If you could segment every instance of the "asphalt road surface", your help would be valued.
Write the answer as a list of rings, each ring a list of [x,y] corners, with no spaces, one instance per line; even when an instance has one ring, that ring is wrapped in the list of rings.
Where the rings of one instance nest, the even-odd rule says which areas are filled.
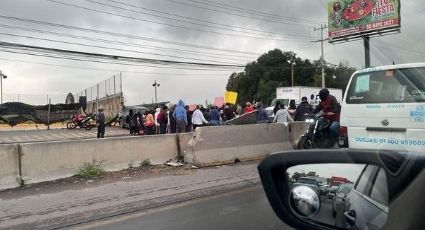
[[[186,202],[181,204],[149,211],[111,218],[78,226],[73,226],[72,229],[119,229],[123,230],[138,229],[161,229],[186,230],[235,229],[254,230],[261,229],[293,229],[284,224],[274,213],[269,204],[261,186],[255,188],[234,192],[225,195]]]
[[[45,141],[66,140],[70,140],[83,139],[96,138],[97,132],[97,128],[94,128],[88,131],[88,130],[78,128],[73,130],[65,129],[37,130],[34,130],[0,131],[0,144],[5,143],[12,143],[35,142]],[[118,136],[129,135],[129,131],[127,129],[123,129],[119,127],[106,127],[105,137]]]

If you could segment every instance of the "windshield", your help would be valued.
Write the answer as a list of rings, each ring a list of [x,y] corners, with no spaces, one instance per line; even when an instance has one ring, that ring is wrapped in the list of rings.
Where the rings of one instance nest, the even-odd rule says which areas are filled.
[[[270,106],[273,107],[277,105],[275,104],[279,101],[281,104],[285,105],[288,105],[289,103],[289,99],[273,99]]]
[[[354,76],[349,88],[346,99],[347,104],[387,103],[396,103],[403,102],[407,103],[416,102],[425,102],[425,67],[419,68],[409,68],[389,70],[371,72],[367,73],[361,73]]]

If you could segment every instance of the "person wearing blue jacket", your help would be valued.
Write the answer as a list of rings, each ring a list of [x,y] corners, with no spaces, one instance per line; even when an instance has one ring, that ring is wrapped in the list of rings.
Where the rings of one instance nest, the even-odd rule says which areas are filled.
[[[186,132],[186,127],[188,124],[187,115],[184,103],[182,100],[179,100],[177,104],[177,106],[173,113],[173,117],[175,118],[176,122],[176,131],[177,133],[181,133]]]

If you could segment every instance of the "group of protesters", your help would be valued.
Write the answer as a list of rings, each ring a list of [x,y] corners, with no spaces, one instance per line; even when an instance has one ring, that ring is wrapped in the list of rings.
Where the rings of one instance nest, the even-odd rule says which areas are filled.
[[[274,115],[274,119],[270,120],[269,114],[265,110],[261,102],[254,103],[248,102],[241,106],[226,104],[220,107],[212,105],[206,108],[201,105],[197,105],[193,111],[189,109],[189,106],[185,104],[183,100],[179,100],[177,104],[169,107],[165,105],[156,109],[155,111],[151,110],[143,113],[136,112],[132,109],[129,110],[129,114],[126,116],[125,121],[128,125],[130,130],[130,135],[149,135],[173,133],[178,133],[191,132],[202,126],[217,126],[226,124],[226,122],[244,114],[258,111],[256,118],[257,124],[272,122],[283,123],[287,123],[295,120],[302,119],[305,113],[309,113],[301,109],[304,105],[307,99],[303,97],[303,102],[297,107],[292,102],[287,110],[283,104],[277,103],[273,111]]]

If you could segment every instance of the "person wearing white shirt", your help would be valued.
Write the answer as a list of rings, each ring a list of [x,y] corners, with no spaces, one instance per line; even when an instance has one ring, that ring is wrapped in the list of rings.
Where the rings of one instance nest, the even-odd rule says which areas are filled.
[[[288,122],[292,122],[294,121],[292,117],[290,115],[288,111],[289,110],[284,109],[284,105],[282,104],[279,105],[279,110],[277,111],[273,121],[274,122],[283,124],[288,125]]]
[[[194,130],[198,127],[205,125],[203,124],[208,124],[208,122],[205,118],[203,114],[200,110],[200,106],[197,106],[197,107],[193,113],[192,117],[192,121],[193,129]]]

